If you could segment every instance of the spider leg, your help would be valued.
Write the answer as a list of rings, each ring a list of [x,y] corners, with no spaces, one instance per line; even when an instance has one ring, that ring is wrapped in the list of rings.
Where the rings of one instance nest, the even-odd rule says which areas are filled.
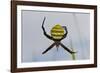
[[[44,23],[46,19],[46,17],[44,17],[42,24],[42,26],[43,32],[46,37],[51,40],[53,40],[53,39],[50,35],[46,33],[44,26]]]
[[[72,51],[71,50],[61,43],[59,44],[67,51],[72,54],[73,53],[77,53]]]
[[[56,45],[56,43],[54,43],[48,47],[42,54],[44,54]]]

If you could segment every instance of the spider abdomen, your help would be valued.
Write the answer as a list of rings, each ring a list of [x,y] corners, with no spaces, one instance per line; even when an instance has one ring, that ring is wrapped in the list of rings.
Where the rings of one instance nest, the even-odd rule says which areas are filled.
[[[51,35],[53,38],[58,40],[62,38],[64,34],[64,30],[62,26],[58,24],[54,26],[51,30]]]

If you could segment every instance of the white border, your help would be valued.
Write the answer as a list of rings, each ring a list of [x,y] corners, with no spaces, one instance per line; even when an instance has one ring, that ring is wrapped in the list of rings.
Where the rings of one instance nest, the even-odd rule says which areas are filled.
[[[94,10],[90,9],[81,9],[67,8],[61,8],[51,7],[47,7],[33,6],[24,6],[18,5],[17,8],[17,68],[23,68],[27,67],[25,68],[32,67],[37,67],[50,66],[54,66],[69,65],[74,65],[89,64],[93,64],[94,62]],[[49,62],[39,62],[25,63],[21,63],[21,10],[34,10],[49,11],[54,11],[69,12],[73,12],[86,13],[90,13],[90,40],[91,38],[90,43],[90,59],[88,60],[83,60],[69,61],[63,61]]]

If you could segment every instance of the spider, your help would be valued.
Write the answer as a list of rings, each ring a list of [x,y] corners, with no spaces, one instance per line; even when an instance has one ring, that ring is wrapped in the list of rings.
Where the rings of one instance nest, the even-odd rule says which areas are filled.
[[[49,39],[54,41],[54,43],[49,46],[44,52],[41,53],[44,54],[54,47],[55,45],[57,48],[58,49],[60,45],[62,47],[71,54],[75,53],[77,52],[74,52],[68,48],[63,44],[61,42],[62,39],[63,41],[64,37],[65,39],[68,33],[66,26],[60,26],[64,29],[62,30],[65,30],[65,32],[62,36],[61,38],[54,38],[54,37],[47,34],[44,27],[44,23],[46,18],[45,16],[42,23],[43,34]],[[52,34],[51,33],[51,35],[52,35]]]

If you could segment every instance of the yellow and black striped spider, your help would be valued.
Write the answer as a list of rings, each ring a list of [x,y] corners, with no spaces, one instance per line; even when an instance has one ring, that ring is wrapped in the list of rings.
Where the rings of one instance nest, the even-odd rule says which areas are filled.
[[[61,39],[62,41],[65,37],[66,39],[66,37],[68,33],[66,26],[61,26],[58,24],[54,26],[51,30],[51,36],[46,33],[44,26],[44,24],[46,17],[44,17],[44,19],[42,23],[42,27],[44,35],[49,39],[54,41],[54,43],[49,46],[42,54],[44,54],[48,51],[55,46],[56,46],[58,50],[59,46],[63,47],[63,48],[71,54],[76,53],[74,52],[66,47],[66,46],[61,43]],[[65,34],[64,32],[65,30]]]

